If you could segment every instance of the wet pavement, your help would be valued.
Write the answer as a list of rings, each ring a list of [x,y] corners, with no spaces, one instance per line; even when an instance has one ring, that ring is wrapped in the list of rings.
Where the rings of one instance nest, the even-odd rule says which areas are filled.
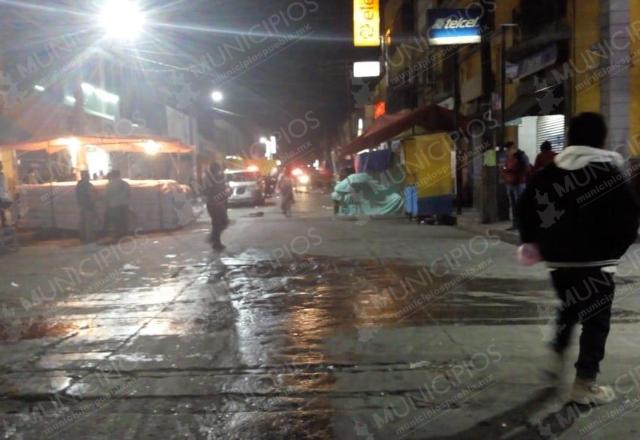
[[[123,439],[156,438],[219,439],[341,438],[370,439],[405,438],[580,438],[586,435],[635,438],[640,412],[635,385],[619,400],[620,415],[585,430],[600,413],[577,412],[551,393],[538,372],[546,361],[546,346],[555,303],[544,268],[523,269],[513,263],[515,248],[492,237],[475,236],[447,227],[416,226],[401,220],[333,220],[327,198],[311,195],[299,198],[292,219],[283,219],[275,206],[233,209],[231,227],[224,235],[230,248],[221,254],[212,253],[205,241],[206,219],[185,230],[169,234],[134,237],[114,246],[78,246],[71,242],[52,242],[24,248],[16,255],[2,258],[0,334],[0,430],[6,438]],[[640,378],[638,363],[640,303],[634,295],[640,277],[631,260],[622,270],[605,378]]]

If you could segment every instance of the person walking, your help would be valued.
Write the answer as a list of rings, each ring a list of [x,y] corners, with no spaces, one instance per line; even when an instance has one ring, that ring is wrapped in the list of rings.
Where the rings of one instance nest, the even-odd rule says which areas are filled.
[[[2,162],[0,162],[0,226],[4,228],[4,227],[8,226],[7,223],[5,211],[12,206],[12,202],[7,185],[6,176],[5,176]]]
[[[507,154],[507,158],[502,169],[502,176],[505,182],[507,189],[507,193],[511,212],[512,226],[507,230],[518,230],[520,214],[518,210],[518,201],[525,188],[528,173],[530,165],[527,155],[512,142],[509,142],[505,145]]]
[[[548,165],[552,163],[556,155],[556,153],[552,151],[552,144],[548,141],[544,141],[540,147],[540,152],[536,157],[534,164],[533,171],[538,171],[542,169]]]
[[[563,375],[566,353],[574,327],[581,322],[582,328],[579,345],[579,357],[575,364],[576,376],[569,400],[583,404],[604,404],[612,401],[615,396],[612,388],[597,385],[596,380],[605,352],[605,345],[610,329],[611,309],[615,291],[614,273],[619,260],[638,236],[638,207],[621,171],[624,161],[620,153],[604,150],[607,128],[603,117],[596,113],[582,113],[571,120],[569,128],[569,146],[556,156],[551,164],[535,174],[521,198],[520,207],[521,214],[520,235],[523,243],[536,245],[542,258],[550,269],[552,283],[561,302],[557,315],[556,330],[552,346],[552,367],[549,372],[552,378],[559,380]]]
[[[75,193],[80,212],[80,218],[79,233],[82,243],[92,243],[95,239],[95,223],[97,217],[95,199],[96,201],[96,190],[90,180],[90,176],[88,171],[81,171],[81,177],[76,186]]]
[[[280,194],[281,200],[281,210],[285,216],[290,217],[291,215],[291,207],[294,202],[294,195],[293,184],[291,176],[289,170],[284,170],[278,183],[278,190]]]
[[[221,165],[215,162],[211,164],[204,177],[203,188],[203,192],[206,198],[206,206],[211,219],[211,230],[210,241],[214,250],[221,251],[226,248],[221,241],[221,235],[228,225],[227,200],[229,195],[223,171]]]
[[[115,240],[119,239],[125,236],[128,232],[128,224],[130,193],[130,187],[128,183],[122,179],[119,170],[112,170],[109,174],[109,181],[106,186],[106,197],[108,226],[113,227]]]

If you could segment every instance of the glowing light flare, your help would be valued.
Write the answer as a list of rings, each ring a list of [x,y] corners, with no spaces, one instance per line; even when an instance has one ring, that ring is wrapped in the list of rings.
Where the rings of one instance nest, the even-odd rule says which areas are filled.
[[[72,166],[77,169],[78,161],[78,156],[80,151],[81,145],[77,138],[67,138],[60,141],[66,146],[67,150],[71,159]]]
[[[296,168],[292,170],[291,174],[296,177],[300,176],[304,174],[302,170],[300,168]]]
[[[154,141],[152,140],[147,140],[143,145],[144,150],[147,155],[153,156],[159,153],[160,149],[160,145]]]
[[[98,21],[108,38],[124,41],[133,41],[139,37],[143,30],[146,21],[145,16],[136,2],[128,0],[105,0],[98,16]]]
[[[297,177],[299,183],[305,185],[309,184],[310,180],[310,176],[306,174],[302,174]]]
[[[246,169],[250,172],[257,172],[259,171],[259,167],[256,165],[251,165]]]
[[[211,98],[213,102],[218,103],[224,100],[224,96],[221,91],[216,90],[211,93]]]

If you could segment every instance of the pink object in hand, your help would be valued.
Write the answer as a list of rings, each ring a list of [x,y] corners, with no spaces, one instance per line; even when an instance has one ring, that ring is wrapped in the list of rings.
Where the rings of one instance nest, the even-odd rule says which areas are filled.
[[[532,243],[526,243],[518,247],[517,253],[518,263],[523,266],[531,266],[543,260],[542,259],[537,245]]]

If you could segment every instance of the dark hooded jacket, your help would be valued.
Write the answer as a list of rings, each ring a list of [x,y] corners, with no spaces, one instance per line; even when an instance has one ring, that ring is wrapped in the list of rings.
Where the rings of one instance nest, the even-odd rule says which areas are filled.
[[[595,267],[614,266],[638,236],[638,207],[628,185],[629,173],[621,170],[624,164],[622,156],[614,152],[586,146],[570,146],[555,157],[553,163],[533,175],[530,182],[520,200],[520,234],[522,243],[536,243],[546,264],[551,268],[572,267]]]

